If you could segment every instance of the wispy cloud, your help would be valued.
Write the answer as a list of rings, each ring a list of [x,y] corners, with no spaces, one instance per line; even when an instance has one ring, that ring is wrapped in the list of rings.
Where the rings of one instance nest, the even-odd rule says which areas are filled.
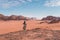
[[[5,8],[9,8],[15,6],[20,5],[27,2],[32,2],[32,0],[0,0],[0,7]]]
[[[44,5],[50,7],[55,7],[60,6],[60,0],[46,0]]]
[[[26,1],[32,2],[32,0],[28,0]]]

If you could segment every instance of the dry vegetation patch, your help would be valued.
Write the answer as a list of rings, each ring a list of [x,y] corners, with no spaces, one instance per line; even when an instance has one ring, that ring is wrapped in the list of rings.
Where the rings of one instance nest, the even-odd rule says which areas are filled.
[[[6,34],[0,35],[0,40],[60,40],[60,31],[58,30],[53,30],[41,29],[37,28],[35,29],[23,31],[20,31],[8,33]]]

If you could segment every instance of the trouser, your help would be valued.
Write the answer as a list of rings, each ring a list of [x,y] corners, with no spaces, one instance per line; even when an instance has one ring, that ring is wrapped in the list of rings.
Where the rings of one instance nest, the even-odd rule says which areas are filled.
[[[24,25],[23,30],[26,30],[26,25]]]

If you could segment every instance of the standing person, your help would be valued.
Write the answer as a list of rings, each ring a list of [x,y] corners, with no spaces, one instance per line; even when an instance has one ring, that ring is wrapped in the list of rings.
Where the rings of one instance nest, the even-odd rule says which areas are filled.
[[[26,20],[24,20],[23,26],[24,24],[23,29],[24,30],[26,30]]]

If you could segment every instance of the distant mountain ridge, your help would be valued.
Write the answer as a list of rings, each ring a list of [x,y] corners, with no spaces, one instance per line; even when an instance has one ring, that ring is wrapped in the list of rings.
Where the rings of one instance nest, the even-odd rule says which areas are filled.
[[[17,15],[5,16],[2,14],[0,14],[0,20],[6,20],[4,21],[9,20],[32,20],[30,19],[34,20],[37,19],[33,17],[31,18],[20,15],[18,17]]]
[[[42,20],[60,20],[60,17],[51,16],[47,16],[47,17],[42,18]]]
[[[47,17],[40,19],[43,20],[47,20],[48,23],[59,23],[60,21],[60,17],[51,16],[47,16]]]

